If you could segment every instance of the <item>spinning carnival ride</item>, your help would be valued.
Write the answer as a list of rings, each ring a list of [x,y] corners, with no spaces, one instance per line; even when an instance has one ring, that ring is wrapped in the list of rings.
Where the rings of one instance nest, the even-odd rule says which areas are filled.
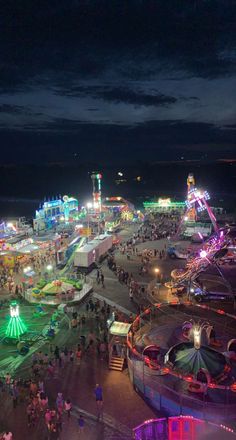
[[[223,325],[225,318],[225,311],[208,308],[206,321],[206,314],[204,306],[192,304],[188,301],[181,303],[156,303],[149,307],[136,317],[130,328],[127,339],[128,353],[128,365],[130,378],[135,388],[147,399],[149,404],[159,411],[165,410],[165,414],[172,415],[185,414],[210,420],[216,419],[221,420],[225,419],[229,420],[234,417],[236,405],[236,384],[235,380],[236,364],[236,339],[231,340],[231,334],[234,338],[236,322],[234,317],[227,315],[230,331],[226,333]],[[190,321],[184,321],[188,315]]]
[[[207,191],[198,190],[195,186],[194,183],[195,183],[193,175],[190,174],[188,177],[188,191],[186,203],[187,208],[187,212],[185,213],[185,217],[189,220],[193,219],[193,221],[196,221],[197,217],[197,213],[199,213],[205,210],[206,210],[213,225],[214,230],[217,231],[218,229],[215,216],[207,202],[210,198],[210,197]],[[189,184],[189,179],[191,175],[191,184]]]
[[[232,289],[230,285],[224,276],[217,262],[217,261],[225,256],[231,243],[230,228],[224,228],[216,232],[206,241],[201,250],[195,257],[189,257],[185,269],[174,269],[171,273],[172,281],[165,284],[167,288],[176,288],[188,285],[192,283],[198,286],[197,279],[199,277],[200,273],[206,271],[207,267],[211,265],[214,265],[227,287],[230,293]]]
[[[192,226],[196,230],[199,225],[199,236],[201,237],[200,231],[201,229],[201,223],[198,222],[198,215],[202,212],[206,210],[213,226],[215,233],[218,229],[218,227],[215,216],[211,208],[208,203],[210,197],[208,192],[204,190],[199,190],[195,185],[195,179],[193,174],[189,174],[187,180],[187,198],[185,202],[186,206],[186,209],[181,219],[179,227],[176,235],[178,238],[183,227]]]

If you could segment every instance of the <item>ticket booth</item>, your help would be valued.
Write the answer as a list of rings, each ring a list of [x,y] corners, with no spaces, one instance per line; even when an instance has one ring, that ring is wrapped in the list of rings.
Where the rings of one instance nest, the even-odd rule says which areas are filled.
[[[201,437],[199,436],[204,433],[205,428],[205,424],[203,420],[196,419],[190,416],[182,416],[178,417],[169,417],[169,440],[194,440]]]
[[[114,321],[110,324],[109,329],[109,369],[120,371],[122,371],[124,367],[126,361],[127,355],[127,335],[130,329],[131,324],[117,321]]]

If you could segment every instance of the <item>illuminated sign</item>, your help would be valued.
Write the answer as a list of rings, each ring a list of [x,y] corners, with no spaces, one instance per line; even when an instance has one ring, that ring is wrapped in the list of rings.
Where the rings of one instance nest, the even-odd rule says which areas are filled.
[[[185,202],[172,202],[170,198],[164,199],[159,198],[158,201],[159,202],[144,202],[143,204],[145,208],[159,208],[168,207],[173,209],[176,208],[184,208],[185,206]]]
[[[169,198],[164,199],[160,198],[159,197],[158,202],[159,206],[163,207],[167,207],[171,205],[171,199]]]
[[[60,200],[48,201],[50,202],[44,202],[43,207],[43,209],[47,209],[50,208],[55,207],[62,204],[63,203],[62,200],[58,199]]]

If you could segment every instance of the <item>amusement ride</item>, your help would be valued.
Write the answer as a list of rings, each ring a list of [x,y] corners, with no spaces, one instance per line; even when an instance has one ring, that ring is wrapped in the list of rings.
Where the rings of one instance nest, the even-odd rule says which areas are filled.
[[[180,233],[186,226],[190,224],[191,226],[195,225],[197,227],[199,224],[199,218],[200,213],[206,211],[211,221],[214,231],[216,232],[218,231],[218,227],[216,219],[211,207],[209,206],[208,202],[210,199],[209,193],[205,190],[201,190],[196,187],[194,174],[190,173],[187,179],[187,197],[185,201],[186,208],[182,216],[177,232],[176,237],[179,237]],[[200,238],[202,238],[200,233],[199,231]]]

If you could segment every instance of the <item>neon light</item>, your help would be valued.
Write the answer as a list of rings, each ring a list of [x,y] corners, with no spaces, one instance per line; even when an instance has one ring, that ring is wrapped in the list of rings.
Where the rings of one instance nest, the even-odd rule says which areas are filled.
[[[185,206],[185,202],[171,202],[167,204],[169,205],[163,205],[163,203],[160,204],[159,201],[157,202],[144,202],[143,205],[146,208],[158,208],[166,206],[174,208],[175,207],[180,207],[184,208]]]
[[[19,305],[15,302],[14,302],[10,304],[10,320],[7,327],[5,334],[6,337],[10,338],[19,339],[19,337],[27,331],[27,327],[26,326],[20,317],[19,310]]]
[[[10,316],[13,317],[19,317],[19,305],[15,303],[11,303],[13,304],[10,304]]]

